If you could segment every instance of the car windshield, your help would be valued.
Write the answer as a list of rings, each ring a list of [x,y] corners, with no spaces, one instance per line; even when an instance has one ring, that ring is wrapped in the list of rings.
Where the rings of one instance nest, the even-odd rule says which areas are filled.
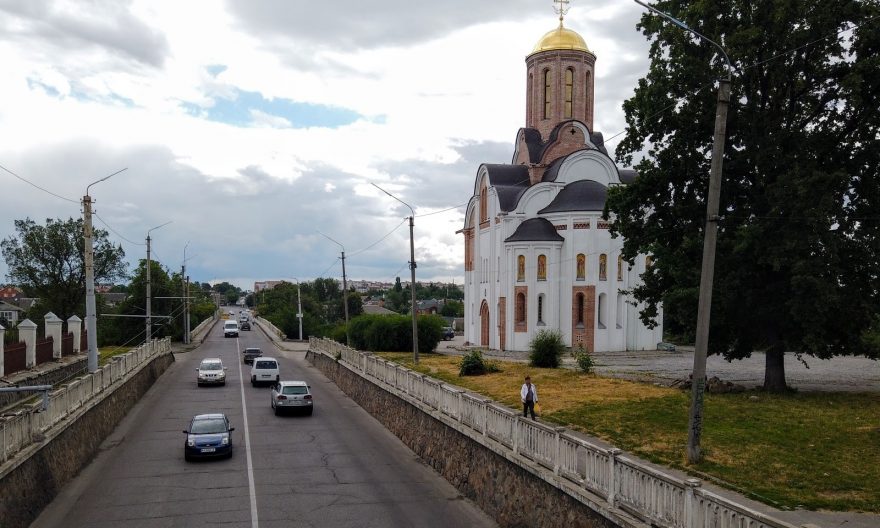
[[[213,418],[209,419],[201,419],[193,421],[190,432],[192,434],[214,434],[226,432],[226,424],[224,419],[220,418]]]
[[[210,371],[221,370],[223,365],[219,362],[203,362],[200,367],[201,370],[206,370]]]
[[[256,348],[247,348],[245,351],[245,353],[260,353],[260,349]]]
[[[273,369],[277,368],[277,365],[275,361],[257,361],[255,367],[255,368],[260,369]]]
[[[308,393],[307,387],[303,386],[284,386],[282,390],[282,394],[289,395],[302,395]]]

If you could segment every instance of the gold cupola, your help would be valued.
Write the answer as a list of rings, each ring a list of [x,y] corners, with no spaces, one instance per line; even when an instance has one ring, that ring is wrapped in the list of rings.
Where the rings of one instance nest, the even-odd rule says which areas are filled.
[[[564,27],[561,20],[557,28],[546,33],[537,43],[531,53],[533,54],[545,51],[558,50],[573,50],[577,51],[590,52],[584,39],[576,32]]]

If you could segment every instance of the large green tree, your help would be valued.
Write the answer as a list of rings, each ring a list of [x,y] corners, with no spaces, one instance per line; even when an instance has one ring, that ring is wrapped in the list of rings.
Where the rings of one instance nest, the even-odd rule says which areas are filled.
[[[41,225],[28,218],[15,221],[15,234],[4,239],[1,243],[3,257],[8,267],[8,279],[21,288],[30,296],[39,298],[41,307],[64,319],[76,314],[83,318],[85,302],[85,277],[83,219],[47,219],[45,225]],[[127,275],[123,248],[110,242],[107,231],[94,229],[93,245],[94,249],[94,278],[96,283],[110,283]]]
[[[727,130],[709,349],[730,359],[746,357],[754,350],[766,351],[765,389],[785,389],[784,354],[785,350],[825,358],[843,354],[878,356],[877,340],[866,332],[878,312],[880,224],[880,113],[880,3],[876,0],[850,1],[838,0],[664,0],[655,5],[723,46],[735,64]],[[627,124],[626,136],[617,149],[618,161],[630,164],[636,159],[640,177],[631,185],[611,190],[606,212],[613,221],[612,233],[625,236],[624,256],[631,262],[640,251],[652,254],[654,262],[633,294],[646,304],[642,320],[653,319],[662,300],[668,328],[692,334],[695,326],[707,188],[716,105],[715,80],[725,74],[725,65],[714,48],[655,15],[645,14],[638,25],[650,42],[650,70],[624,105]]]

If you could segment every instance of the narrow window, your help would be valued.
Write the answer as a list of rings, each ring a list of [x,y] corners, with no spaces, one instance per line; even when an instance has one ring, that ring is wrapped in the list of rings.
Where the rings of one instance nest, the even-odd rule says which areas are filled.
[[[621,329],[623,328],[624,314],[625,304],[623,295],[618,295],[617,298],[616,323],[616,328]]]
[[[623,281],[623,259],[622,255],[619,255],[617,261],[617,280],[619,281]]]
[[[646,256],[645,259],[645,266],[646,270],[652,267],[653,261],[653,260],[651,256]]]
[[[607,254],[601,254],[599,258],[599,280],[607,280]]]
[[[603,329],[606,328],[607,312],[607,295],[603,293],[598,296],[598,326]]]
[[[551,98],[552,94],[551,85],[551,73],[549,69],[544,71],[544,119],[550,118],[551,108]]]
[[[521,282],[525,281],[525,255],[519,255],[517,261],[517,282]]]
[[[546,280],[546,255],[539,255],[537,263],[537,280]]]
[[[481,185],[480,196],[480,219],[481,223],[488,221],[488,214],[487,191],[487,186],[485,182]]]
[[[537,318],[538,324],[544,324],[543,316],[544,294],[538,295]]]
[[[591,89],[592,85],[591,72],[587,71],[586,73],[584,91],[585,99],[584,116],[588,121],[591,117]]]
[[[517,323],[525,323],[525,294],[521,292],[516,295],[516,300],[515,315]]]
[[[576,280],[585,280],[586,264],[586,259],[584,254],[578,254],[576,261],[577,262],[576,267]]]
[[[568,118],[572,117],[573,86],[574,72],[572,68],[567,68],[565,74],[565,100],[564,117]]]
[[[576,321],[577,325],[582,326],[584,325],[585,299],[584,293],[578,293],[576,296],[576,308],[577,312]]]

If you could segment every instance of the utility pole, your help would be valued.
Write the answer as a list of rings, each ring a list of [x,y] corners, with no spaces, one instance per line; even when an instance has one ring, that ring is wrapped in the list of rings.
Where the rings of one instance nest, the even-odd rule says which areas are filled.
[[[346,345],[350,347],[349,322],[349,315],[347,299],[347,282],[345,266],[345,253],[344,246],[340,243],[322,232],[318,231],[319,235],[320,234],[329,240],[340,246],[341,250],[342,267],[343,277],[343,296],[346,331]]]
[[[170,221],[152,228],[147,231],[146,244],[147,249],[146,258],[146,281],[145,304],[146,311],[145,334],[145,343],[149,343],[152,335],[151,308],[151,301],[152,297],[151,290],[151,239],[150,234],[151,232],[171,223]]]
[[[88,355],[88,367],[90,373],[98,370],[98,360],[96,326],[96,309],[94,277],[93,235],[92,216],[92,202],[87,190],[87,194],[83,197],[84,233],[84,249],[86,292],[86,324]]]
[[[188,320],[187,311],[188,306],[187,303],[187,291],[185,269],[185,264],[181,264],[181,276],[182,298],[184,304],[183,309],[181,325],[182,329],[182,340],[184,344],[188,344],[187,321]]]
[[[297,284],[297,315],[299,326],[299,340],[302,341],[303,337],[303,315],[301,306],[300,283],[299,279],[294,278]]]
[[[726,123],[730,96],[733,66],[726,52],[720,45],[689,27],[685,23],[638,0],[634,1],[682,29],[695,35],[716,47],[726,63],[728,72],[726,77],[719,80],[709,186],[706,199],[707,203],[698,308],[694,361],[692,376],[692,401],[689,415],[687,455],[688,462],[692,464],[698,463],[702,458],[700,445],[701,441],[708,341],[709,332],[717,234],[718,215],[722,177],[723,159],[726,136]]]

